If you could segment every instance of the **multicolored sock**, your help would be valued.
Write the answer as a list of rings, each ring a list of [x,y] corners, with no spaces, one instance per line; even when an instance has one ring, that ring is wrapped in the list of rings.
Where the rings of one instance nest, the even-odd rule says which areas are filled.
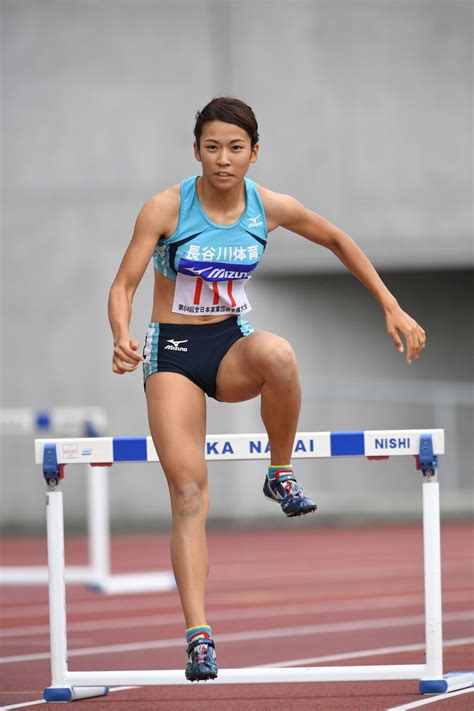
[[[197,627],[192,627],[186,630],[186,643],[189,644],[197,639],[201,637],[208,639],[208,638],[212,638],[212,630],[210,626],[195,626]]]
[[[279,478],[283,474],[293,474],[293,468],[291,464],[286,465],[270,465],[268,469],[268,480],[272,481]]]

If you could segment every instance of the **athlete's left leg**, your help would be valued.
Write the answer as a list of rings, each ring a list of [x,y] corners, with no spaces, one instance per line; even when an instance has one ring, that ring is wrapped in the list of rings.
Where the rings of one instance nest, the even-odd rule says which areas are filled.
[[[261,416],[268,434],[271,454],[271,465],[265,479],[263,492],[267,498],[280,504],[286,516],[292,517],[310,513],[317,508],[313,500],[304,495],[294,476],[290,462],[301,404],[301,392],[296,358],[291,346],[285,339],[267,332],[255,332],[237,341],[225,355],[219,367],[216,380],[216,398],[225,402],[239,402],[261,395]]]
[[[296,357],[290,344],[284,339],[270,332],[258,331],[240,339],[231,347],[222,360],[218,370],[216,382],[216,399],[226,402],[240,402],[261,395],[261,416],[269,437],[271,453],[271,463],[277,465],[287,464],[290,460],[296,432],[301,403],[301,392]]]

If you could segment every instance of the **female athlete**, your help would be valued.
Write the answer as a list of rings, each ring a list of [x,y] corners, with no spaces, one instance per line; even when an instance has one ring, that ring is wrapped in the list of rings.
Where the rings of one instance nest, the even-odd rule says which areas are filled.
[[[259,149],[258,124],[251,108],[235,98],[215,98],[196,116],[194,153],[203,175],[190,178],[150,198],[139,213],[133,235],[110,291],[109,317],[114,339],[113,370],[117,375],[132,372],[143,365],[150,431],[169,486],[172,513],[171,558],[186,623],[187,656],[186,677],[193,682],[218,676],[213,637],[205,615],[204,594],[209,569],[205,529],[208,507],[207,473],[204,455],[206,427],[206,394],[222,402],[240,402],[261,395],[261,416],[269,438],[272,461],[264,480],[263,495],[280,506],[286,516],[293,517],[315,511],[316,503],[304,494],[293,473],[291,459],[301,400],[297,363],[292,348],[284,338],[265,331],[255,331],[245,317],[251,308],[244,288],[264,254],[268,235],[280,225],[333,252],[376,298],[384,312],[387,330],[400,353],[405,339],[407,363],[417,359],[425,345],[425,332],[400,306],[384,284],[366,256],[347,234],[291,197],[266,189],[246,177],[250,164],[256,162]],[[138,352],[139,344],[129,333],[133,296],[152,256],[155,269],[153,308],[142,355]]]

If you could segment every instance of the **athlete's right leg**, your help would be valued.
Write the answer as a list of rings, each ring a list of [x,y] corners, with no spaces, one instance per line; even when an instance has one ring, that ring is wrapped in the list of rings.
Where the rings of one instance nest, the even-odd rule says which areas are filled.
[[[150,431],[169,486],[172,514],[171,547],[171,560],[182,605],[187,628],[207,626],[204,604],[205,589],[208,573],[208,558],[205,528],[208,508],[207,473],[204,455],[206,422],[206,406],[204,392],[185,376],[170,372],[160,372],[147,377],[146,390]]]

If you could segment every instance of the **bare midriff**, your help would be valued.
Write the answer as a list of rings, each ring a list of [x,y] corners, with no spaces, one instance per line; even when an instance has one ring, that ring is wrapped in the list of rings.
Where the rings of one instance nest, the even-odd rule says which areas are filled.
[[[176,282],[163,276],[163,275],[154,268],[154,290],[152,316],[152,321],[159,323],[171,323],[178,324],[197,325],[205,323],[217,323],[227,319],[231,314],[215,316],[190,316],[172,312],[174,292]]]

